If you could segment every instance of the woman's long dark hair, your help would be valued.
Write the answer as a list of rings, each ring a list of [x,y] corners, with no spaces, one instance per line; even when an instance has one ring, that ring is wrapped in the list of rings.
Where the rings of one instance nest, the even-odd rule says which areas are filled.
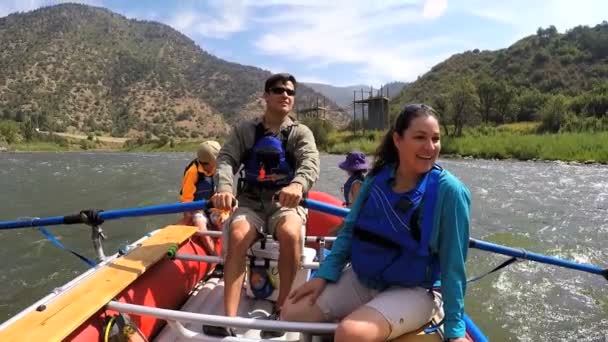
[[[408,129],[412,121],[416,118],[426,116],[431,116],[438,120],[435,110],[430,106],[423,104],[409,104],[403,109],[396,119],[394,125],[389,129],[375,152],[374,164],[370,173],[371,175],[375,175],[386,165],[399,162],[398,151],[393,140],[393,133],[396,132],[403,137],[404,131]]]

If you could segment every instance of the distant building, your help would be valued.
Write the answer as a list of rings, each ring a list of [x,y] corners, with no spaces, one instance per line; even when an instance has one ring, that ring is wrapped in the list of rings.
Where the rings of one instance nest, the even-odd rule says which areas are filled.
[[[368,119],[365,122],[365,129],[374,130],[385,130],[389,128],[389,106],[388,104],[389,98],[384,96],[378,96],[374,97],[370,97],[366,99],[353,101],[355,104],[359,104],[368,108],[363,110],[364,116]]]
[[[384,88],[381,87],[374,97],[373,93],[374,93],[373,89],[366,91],[354,91],[353,102],[353,120],[358,115],[355,113],[359,112],[360,120],[362,117],[365,127],[354,127],[355,129],[360,128],[367,130],[385,130],[390,127],[389,110],[389,105],[388,88],[386,88],[386,96],[384,93]],[[358,92],[361,96],[359,100],[356,99]],[[364,98],[364,94],[369,97]]]
[[[306,99],[302,102],[308,102],[308,105],[301,106],[296,106],[296,111],[298,121],[305,118],[312,118],[324,120],[326,119],[327,112],[329,109],[326,105],[324,97],[322,103],[320,102],[318,96],[314,100]]]

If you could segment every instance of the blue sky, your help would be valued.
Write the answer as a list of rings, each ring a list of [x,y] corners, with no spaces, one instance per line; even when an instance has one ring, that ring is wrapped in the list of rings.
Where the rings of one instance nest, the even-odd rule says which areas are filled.
[[[528,35],[534,34],[539,26],[555,25],[560,32],[578,25],[595,25],[608,19],[608,0],[515,0],[509,1],[487,0],[313,0],[167,1],[91,0],[78,2],[104,7],[130,18],[153,20],[169,25],[190,37],[203,49],[221,58],[238,63],[256,66],[274,72],[288,71],[295,75],[298,80],[339,85],[367,84],[375,86],[392,81],[412,81],[452,54],[474,49],[491,50],[503,48]],[[61,2],[46,0],[1,0],[0,5],[0,17],[16,11],[26,11]]]

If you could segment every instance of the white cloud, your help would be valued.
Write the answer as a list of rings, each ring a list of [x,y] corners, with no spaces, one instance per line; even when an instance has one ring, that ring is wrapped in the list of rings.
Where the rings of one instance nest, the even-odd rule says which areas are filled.
[[[546,9],[549,15],[543,18],[544,26],[552,24],[556,26],[561,31],[583,24],[594,26],[607,19],[608,11],[608,2],[604,0],[582,0],[576,1],[554,0],[548,5]]]
[[[328,80],[323,78],[311,76],[302,76],[297,79],[298,82],[309,83],[329,84],[335,85],[335,82],[331,82]]]
[[[447,8],[447,0],[426,0],[423,9],[423,15],[425,18],[434,19],[442,16],[446,12]]]
[[[501,47],[505,47],[524,37],[534,34],[539,27],[546,27],[553,25],[562,33],[569,29],[579,25],[595,26],[607,18],[608,8],[608,1],[602,0],[581,0],[577,1],[567,0],[544,0],[540,1],[516,0],[505,2],[478,0],[466,0],[458,3],[459,10],[496,22],[510,26],[512,31],[510,37],[502,42],[494,42],[501,44]]]
[[[174,28],[180,31],[185,32],[192,30],[199,16],[196,12],[192,11],[185,11],[176,13],[168,20],[168,24]]]
[[[581,0],[577,1],[567,0],[544,0],[540,1],[514,0],[507,3],[501,2],[478,0],[469,0],[459,5],[463,10],[481,17],[511,25],[519,31],[524,31],[531,35],[539,27],[546,27],[553,24],[561,32],[578,25],[595,25],[606,19],[606,13],[608,13],[608,2],[604,0]]]
[[[377,84],[391,80],[412,80],[425,71],[439,60],[416,54],[412,46],[421,42],[389,41],[385,37],[389,34],[408,27],[408,23],[413,25],[442,15],[447,7],[446,0],[432,1],[427,7],[427,16],[425,16],[422,2],[385,2],[379,3],[359,2],[317,3],[310,5],[287,8],[256,18],[255,21],[266,26],[279,26],[282,30],[269,30],[258,38],[254,44],[260,53],[271,55],[278,55],[296,61],[306,63],[309,68],[331,67],[331,65],[349,63],[353,65],[353,79],[358,79],[365,83]]]
[[[168,19],[168,24],[181,31],[190,35],[199,35],[216,38],[227,38],[232,34],[246,29],[246,22],[248,14],[248,9],[243,0],[228,0],[224,1],[216,0],[207,2],[207,8],[203,10],[191,8],[179,10]]]

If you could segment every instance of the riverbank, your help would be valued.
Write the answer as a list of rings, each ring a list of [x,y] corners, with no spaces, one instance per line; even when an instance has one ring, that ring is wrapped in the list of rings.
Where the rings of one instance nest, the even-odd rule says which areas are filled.
[[[0,151],[15,152],[66,152],[76,150],[80,150],[80,148],[75,146],[65,145],[61,145],[57,143],[53,142],[39,141],[35,141],[31,142],[26,142],[16,143],[0,146]]]
[[[608,132],[595,132],[548,134],[534,134],[535,123],[520,123],[493,127],[479,127],[466,130],[462,137],[442,137],[442,155],[455,158],[468,157],[479,159],[497,159],[540,160],[608,164]],[[142,144],[126,143],[122,145],[115,142],[109,143],[96,138],[92,139],[68,139],[57,142],[47,141],[40,141],[16,143],[7,146],[7,151],[37,151],[52,152],[83,151],[160,152],[195,152],[200,141],[150,141]],[[384,135],[384,132],[359,132],[355,135],[351,132],[331,132],[327,138],[327,143],[322,151],[331,154],[345,154],[356,149],[372,155]]]
[[[11,152],[64,152],[87,151],[123,151],[122,145],[110,144],[85,140],[77,141],[60,141],[62,142],[39,140],[34,140],[32,141],[25,141],[11,144],[1,145],[0,148],[0,152],[4,151]]]
[[[121,144],[114,142],[109,143],[101,140],[78,139],[77,138],[63,140],[58,142],[48,141],[38,141],[22,142],[5,145],[0,145],[0,152],[4,151],[11,152],[67,152],[82,151],[119,152],[196,152],[200,141],[169,142],[163,145],[156,142],[150,142],[139,145],[129,144]]]
[[[596,132],[545,134],[534,134],[535,123],[506,125],[496,127],[480,127],[467,130],[462,137],[452,137],[442,136],[442,155],[447,155],[455,157],[470,157],[478,159],[502,159],[559,161],[608,164],[608,132]],[[373,132],[353,134],[349,132],[333,132],[328,138],[327,153],[345,154],[354,150],[359,150],[369,154],[373,153],[385,134],[381,132]]]
[[[196,153],[198,146],[202,141],[184,141],[182,142],[170,142],[163,145],[156,143],[151,142],[139,145],[125,145],[122,149],[122,151],[129,152],[187,152]]]
[[[472,137],[465,137],[448,140],[443,149],[445,153],[464,156],[468,156],[481,159],[506,159],[529,160],[557,160],[569,162],[598,163],[608,164],[608,132],[600,133],[573,133],[542,135],[531,135],[515,136],[504,135]]]

